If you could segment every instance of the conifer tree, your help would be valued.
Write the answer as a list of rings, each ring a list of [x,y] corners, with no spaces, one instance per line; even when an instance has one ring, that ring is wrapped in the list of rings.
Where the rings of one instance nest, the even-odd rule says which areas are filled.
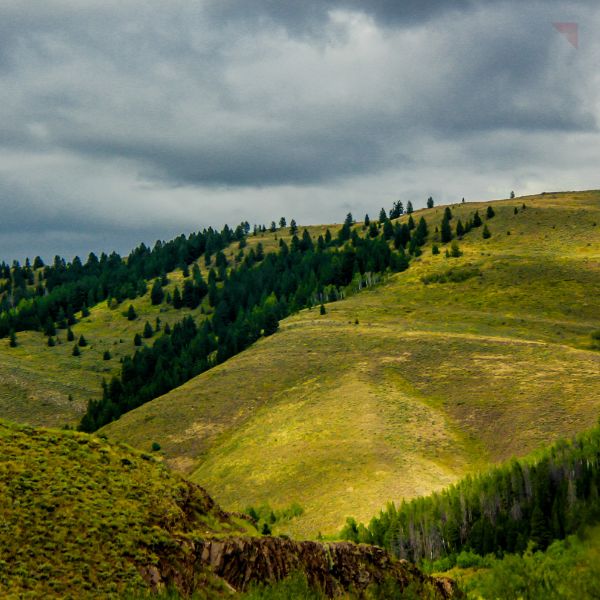
[[[368,214],[366,214],[364,220],[364,224],[365,228],[368,228],[370,224],[370,219]]]
[[[270,225],[270,232],[274,233],[276,231],[277,227],[277,226],[275,222],[276,221],[272,221]]]
[[[14,330],[12,330],[10,331],[9,342],[9,347],[13,348],[17,347],[17,341],[16,334]]]
[[[411,201],[408,201],[407,204],[406,209],[406,213],[410,215],[411,214],[413,213],[414,209]]]
[[[137,318],[137,314],[133,306],[133,305],[130,304],[127,313],[127,319],[130,321],[132,321],[136,319]]]
[[[153,329],[149,322],[147,321],[146,321],[143,332],[143,337],[147,339],[152,337],[154,333]]]
[[[78,346],[83,347],[87,346],[87,342],[84,336],[82,335],[81,335],[78,341]]]
[[[297,233],[298,229],[295,219],[292,219],[290,223],[289,233],[293,236],[294,235]]]
[[[452,232],[449,220],[445,213],[442,221],[440,230],[441,240],[442,243],[446,243],[452,240]]]
[[[79,347],[76,343],[76,345],[74,345],[72,352],[72,356],[77,357],[79,357],[81,353],[79,349]]]
[[[444,218],[447,218],[449,222],[453,217],[452,212],[449,206],[446,206],[444,212]]]
[[[279,221],[279,227],[281,228],[285,228],[287,223],[285,217],[281,217]]]
[[[90,312],[86,304],[83,304],[83,305],[81,309],[81,318],[85,318],[89,316],[90,314]]]
[[[488,239],[491,237],[491,233],[488,228],[486,223],[483,229],[482,235],[483,239]]]
[[[384,223],[388,218],[385,209],[382,207],[380,211],[379,217],[379,221],[380,223]]]
[[[460,219],[459,218],[456,227],[456,234],[458,238],[462,238],[462,237],[464,234],[465,233],[463,225]]]
[[[75,337],[73,332],[70,327],[67,330],[67,341],[74,341]]]
[[[47,340],[47,343],[48,347],[54,347],[55,345],[55,341],[53,337],[51,336],[49,336]]]
[[[493,206],[488,206],[487,209],[486,214],[486,218],[489,219],[493,218],[495,215],[495,213],[492,207]]]
[[[482,225],[483,221],[482,221],[480,216],[479,215],[478,210],[476,210],[473,217],[473,227],[479,227]]]
[[[106,350],[105,350],[103,354],[103,360],[106,361],[111,360],[111,356],[110,351]]]
[[[152,305],[158,305],[162,303],[164,299],[164,292],[161,284],[160,279],[157,278],[154,282],[151,291],[151,301]]]
[[[183,304],[182,298],[178,286],[176,286],[173,293],[173,308],[178,309],[182,308]]]
[[[330,232],[329,228],[327,228],[325,236],[325,241],[326,245],[330,245],[332,238],[331,232]]]
[[[407,222],[409,231],[412,231],[415,227],[414,218],[413,220],[412,214],[409,215],[408,224]]]
[[[134,346],[138,347],[142,345],[142,339],[138,332],[136,333],[134,337]]]
[[[320,315],[325,315],[326,313],[326,309],[323,303],[321,303],[320,308]]]
[[[434,207],[434,201],[432,196],[430,196],[427,201],[427,208],[430,209]]]

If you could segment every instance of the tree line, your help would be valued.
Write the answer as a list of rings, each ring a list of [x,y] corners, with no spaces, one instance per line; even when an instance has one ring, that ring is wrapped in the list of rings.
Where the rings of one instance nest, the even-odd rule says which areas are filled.
[[[152,347],[142,347],[133,356],[124,359],[120,375],[104,386],[102,399],[90,403],[79,427],[85,431],[93,431],[117,418],[122,414],[170,390],[248,347],[262,335],[268,336],[275,332],[281,319],[303,308],[343,297],[343,292],[353,281],[358,289],[372,280],[374,275],[387,271],[400,272],[408,268],[411,249],[414,255],[425,242],[428,226],[423,218],[413,232],[400,226],[403,237],[392,245],[384,232],[376,238],[359,235],[350,213],[335,239],[329,231],[314,242],[306,228],[300,236],[294,234],[289,245],[281,238],[278,251],[265,254],[251,249],[238,266],[217,272],[212,268],[201,293],[205,293],[212,311],[198,326],[190,316],[161,334]],[[153,302],[160,303],[162,298],[158,288],[159,284],[154,284],[152,291]]]
[[[443,491],[396,505],[391,503],[365,526],[350,518],[342,532],[345,539],[388,547],[396,556],[416,562],[454,556],[464,551],[471,551],[480,555],[524,552],[532,541],[538,549],[544,550],[553,540],[561,539],[600,519],[600,425],[569,440],[561,440],[532,459],[514,460],[485,474],[467,478]]]

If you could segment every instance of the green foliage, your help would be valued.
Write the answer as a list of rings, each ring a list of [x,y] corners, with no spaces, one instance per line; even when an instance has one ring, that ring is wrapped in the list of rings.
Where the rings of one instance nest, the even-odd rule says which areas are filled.
[[[78,344],[74,345],[72,352],[72,356],[77,357],[81,356],[81,352],[78,345],[76,345]]]
[[[434,201],[433,197],[430,196],[427,200],[427,204],[426,205],[428,209],[430,209],[434,207]]]
[[[131,321],[135,320],[137,318],[137,314],[133,306],[133,305],[130,304],[126,314],[128,320]]]
[[[150,455],[131,450],[126,446],[76,432],[38,429],[0,422],[0,490],[0,598],[47,598],[124,597],[150,589],[140,574],[141,568],[157,563],[159,554],[168,552],[170,559],[179,560],[183,555],[178,545],[187,534],[192,538],[240,532],[199,488],[187,484]]]
[[[421,279],[425,284],[438,283],[459,283],[475,277],[481,277],[482,273],[480,269],[476,267],[453,267],[441,273],[433,273],[429,275],[422,276]]]
[[[483,228],[482,235],[483,239],[488,239],[491,237],[491,233],[488,228],[486,223]]]
[[[600,597],[600,571],[598,565],[600,554],[597,541],[591,540],[586,536],[583,540],[573,535],[565,540],[554,542],[545,552],[535,551],[531,545],[523,555],[509,554],[500,559],[492,558],[486,559],[485,568],[477,571],[468,577],[464,577],[464,581],[461,586],[466,593],[469,599],[487,598],[537,600],[577,600]]]
[[[103,359],[104,361],[108,361],[112,359],[110,351],[106,350],[103,353]]]
[[[70,327],[67,330],[67,341],[74,341],[75,337],[73,332]]]
[[[324,600],[328,597],[319,590],[311,588],[306,577],[303,573],[297,573],[291,575],[287,578],[276,583],[270,584],[253,585],[242,597],[245,600]]]
[[[323,303],[322,305],[321,303],[320,308],[320,315],[325,315],[326,313],[326,309]]]
[[[79,347],[84,347],[88,345],[87,341],[83,335],[82,335],[79,337],[78,344]]]
[[[163,302],[164,298],[164,292],[161,283],[160,278],[157,278],[154,282],[151,291],[151,301],[152,305],[159,305]]]
[[[432,247],[432,255],[439,255],[440,253],[440,252],[439,248],[437,244],[433,244]]]
[[[143,332],[143,336],[146,340],[150,338],[154,335],[154,331],[151,325],[148,321],[146,321]]]
[[[462,252],[459,247],[457,242],[454,240],[451,245],[450,253],[450,257],[455,258],[457,258],[461,256]]]
[[[9,340],[9,347],[13,348],[17,347],[17,341],[16,334],[14,330],[11,330]]]
[[[157,452],[161,450],[161,445],[157,442],[152,442],[151,446],[151,450],[154,452]]]
[[[524,551],[529,541],[542,550],[554,539],[560,539],[600,519],[600,507],[598,491],[600,487],[600,425],[570,441],[560,441],[531,460],[514,461],[477,477],[469,477],[440,493],[403,503],[399,508],[392,504],[377,517],[373,518],[367,528],[350,518],[341,534],[345,539],[374,543],[386,547],[402,558],[418,561],[424,558],[437,559],[468,550],[480,555],[496,553]]]
[[[489,219],[493,218],[495,216],[495,212],[492,207],[493,206],[488,206],[486,210],[486,218]]]

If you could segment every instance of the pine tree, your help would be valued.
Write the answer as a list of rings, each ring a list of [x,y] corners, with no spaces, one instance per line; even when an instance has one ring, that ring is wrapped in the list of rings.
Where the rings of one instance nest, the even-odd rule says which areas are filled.
[[[325,315],[326,313],[326,309],[323,303],[321,303],[320,308],[320,315]]]
[[[56,335],[56,328],[54,323],[51,317],[49,316],[46,321],[46,323],[44,327],[44,331],[45,335],[50,337]]]
[[[74,341],[75,337],[73,332],[70,327],[67,330],[67,341]]]
[[[450,256],[454,258],[459,258],[462,254],[459,247],[457,242],[453,241],[451,245]]]
[[[452,232],[449,220],[445,213],[442,221],[440,230],[441,240],[442,243],[446,243],[452,240]]]
[[[295,219],[292,219],[290,223],[289,233],[293,236],[294,235],[297,233],[298,229]]]
[[[111,355],[109,351],[107,350],[105,350],[103,354],[103,359],[104,361],[108,361],[111,360]]]
[[[183,305],[183,301],[178,287],[176,286],[173,293],[173,307],[176,309],[181,309]]]
[[[456,234],[458,238],[462,238],[462,237],[464,234],[465,233],[463,225],[460,219],[459,218],[456,227]]]
[[[326,245],[330,245],[330,244],[332,240],[332,236],[330,231],[329,228],[327,228],[325,236],[325,241]]]
[[[83,335],[81,335],[78,341],[78,346],[83,347],[87,346],[87,341]]]
[[[130,304],[127,313],[127,319],[130,321],[132,321],[136,319],[137,317],[137,315],[133,305]]]
[[[440,253],[439,246],[438,248],[437,244],[433,244],[432,247],[432,254],[435,255],[439,255]]]
[[[134,337],[134,346],[138,347],[142,345],[142,339],[138,332],[136,333]]]
[[[491,233],[488,228],[486,223],[483,229],[482,235],[483,239],[488,239],[491,237]]]
[[[74,345],[72,352],[72,356],[77,357],[79,357],[81,353],[78,345]]]
[[[492,207],[490,206],[487,207],[486,215],[487,219],[490,219],[494,217],[495,215],[495,213]]]
[[[55,347],[56,344],[54,338],[51,336],[49,336],[47,340],[47,343],[48,347]]]
[[[481,226],[483,222],[480,217],[478,211],[475,211],[473,218],[473,227],[479,227]]]
[[[279,227],[281,228],[285,228],[287,223],[285,217],[281,217],[279,221]]]
[[[449,206],[446,206],[444,212],[444,218],[447,218],[449,222],[453,217],[452,212]]]
[[[515,197],[515,192],[513,191],[511,191],[510,196],[511,199],[514,199]]]
[[[388,218],[385,209],[382,207],[380,211],[379,217],[379,221],[380,223],[384,223]]]
[[[413,213],[414,209],[411,201],[409,201],[407,202],[406,213],[409,214],[409,215]]]
[[[265,317],[264,332],[264,336],[269,336],[275,333],[279,327],[279,323],[275,311],[271,309],[267,313]]]
[[[366,214],[364,220],[364,224],[365,228],[368,228],[370,224],[370,219],[368,214]]]
[[[270,225],[270,232],[274,233],[276,231],[277,227],[276,222],[274,221],[272,221]]]
[[[434,202],[433,197],[430,196],[427,201],[427,208],[430,209],[434,207]]]
[[[409,231],[412,231],[415,227],[414,218],[413,220],[412,214],[409,215],[408,224],[407,222]]]
[[[151,291],[151,301],[152,305],[158,305],[162,303],[164,299],[164,292],[161,284],[160,279],[157,278],[154,282]]]
[[[519,213],[517,212],[519,212],[517,207],[515,205],[513,212],[515,215]]]
[[[152,337],[154,333],[152,327],[148,321],[146,321],[143,332],[143,337],[147,339]]]

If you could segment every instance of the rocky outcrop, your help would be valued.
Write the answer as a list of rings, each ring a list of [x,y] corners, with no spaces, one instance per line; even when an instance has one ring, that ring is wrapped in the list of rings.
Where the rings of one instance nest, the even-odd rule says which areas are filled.
[[[210,539],[186,543],[186,564],[173,560],[173,554],[165,556],[158,567],[146,573],[147,580],[156,588],[166,584],[175,585],[182,593],[189,594],[206,580],[207,574],[218,577],[232,591],[245,591],[251,584],[275,582],[298,572],[304,573],[311,585],[319,588],[332,598],[351,590],[360,595],[372,584],[381,584],[390,579],[397,583],[400,590],[410,586],[413,591],[429,598],[449,599],[461,597],[451,580],[425,576],[415,565],[393,559],[385,550],[375,547],[344,542],[340,543],[299,542],[275,537],[230,537],[221,539]]]

